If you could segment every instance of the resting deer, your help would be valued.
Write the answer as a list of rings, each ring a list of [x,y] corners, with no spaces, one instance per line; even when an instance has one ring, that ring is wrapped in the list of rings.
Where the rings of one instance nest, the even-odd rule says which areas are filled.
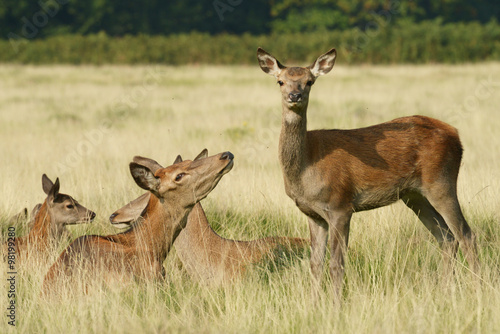
[[[43,173],[42,180],[42,187],[47,196],[46,200],[42,204],[38,204],[32,211],[33,218],[31,220],[30,225],[31,229],[28,235],[14,239],[13,244],[8,246],[14,247],[16,254],[19,258],[24,259],[28,257],[28,253],[33,252],[44,257],[53,247],[58,245],[67,236],[66,225],[91,222],[95,218],[96,214],[79,204],[75,199],[68,195],[59,193],[60,186],[59,179],[54,183]],[[25,217],[28,210],[23,209]]]
[[[335,298],[338,299],[344,275],[344,259],[347,249],[351,216],[354,212],[372,209],[388,205],[400,199],[417,214],[421,221],[437,240],[442,248],[445,262],[445,270],[450,271],[459,243],[472,270],[478,272],[479,266],[474,235],[462,213],[456,194],[457,179],[462,156],[462,149],[457,130],[444,122],[424,116],[403,117],[384,123],[364,128],[348,130],[325,130],[307,131],[307,109],[311,87],[319,76],[327,74],[333,67],[337,52],[332,49],[318,58],[313,64],[307,67],[286,67],[260,47],[256,53],[261,69],[276,78],[282,94],[282,127],[279,142],[279,158],[284,178],[286,193],[308,218],[311,237],[311,268],[316,294],[319,287],[328,236],[331,240],[330,274],[334,285]]]
[[[174,244],[177,254],[181,261],[183,266],[190,276],[205,283],[214,284],[219,284],[242,276],[249,265],[261,263],[264,258],[273,259],[274,256],[280,256],[282,252],[299,252],[309,245],[308,241],[300,238],[272,237],[249,241],[239,241],[222,238],[211,228],[201,204],[197,202],[187,219],[187,225],[180,233]],[[111,215],[110,220],[112,224],[139,224],[150,197],[150,193],[146,193],[115,212]],[[206,157],[208,153],[205,149],[197,158]],[[182,157],[178,156],[174,164],[182,162]],[[158,164],[153,169],[163,168]]]
[[[92,276],[99,276],[106,281],[117,278],[127,280],[132,278],[145,280],[162,279],[165,275],[163,263],[173,243],[186,224],[188,215],[196,203],[206,197],[215,187],[224,174],[230,171],[233,165],[233,156],[229,151],[214,156],[188,161],[163,168],[154,168],[158,164],[153,160],[136,156],[130,165],[130,171],[137,185],[151,193],[143,218],[143,221],[124,233],[106,236],[89,235],[78,238],[61,254],[59,258],[49,270],[44,281],[44,293],[50,292],[61,278],[71,277],[78,268]]]
[[[11,226],[19,225],[21,223],[28,221],[28,209],[24,208],[22,211],[15,215],[11,217],[7,220],[6,225]],[[30,221],[34,220],[32,218],[29,222],[29,228],[33,227],[32,226],[32,222]],[[31,217],[33,218],[34,217],[33,212],[32,213]],[[37,204],[37,206],[41,206],[41,204]],[[39,209],[35,210],[38,211],[38,210]]]

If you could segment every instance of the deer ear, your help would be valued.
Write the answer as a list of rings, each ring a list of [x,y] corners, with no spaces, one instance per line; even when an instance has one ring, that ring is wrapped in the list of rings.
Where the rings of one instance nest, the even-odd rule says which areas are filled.
[[[132,161],[129,165],[130,172],[135,181],[137,185],[143,189],[150,191],[158,197],[158,190],[160,183],[159,178],[155,177],[153,172],[148,167]]]
[[[182,155],[178,155],[173,163],[174,164],[176,164],[182,162],[183,160],[181,156]]]
[[[47,198],[48,204],[51,205],[59,193],[60,185],[58,177],[55,182],[49,191],[47,195],[48,195]]]
[[[317,59],[313,64],[308,67],[313,75],[316,77],[327,74],[329,72],[330,72],[334,65],[336,57],[336,49],[332,49],[317,58]]]
[[[205,158],[208,156],[208,151],[206,148],[202,150],[200,154],[198,154],[194,160],[194,161]]]
[[[267,52],[261,48],[259,47],[257,51],[257,57],[261,68],[264,72],[274,76],[277,78],[283,69],[287,68],[281,64],[277,59]]]
[[[147,158],[139,156],[136,156],[133,158],[133,162],[137,163],[137,164],[145,166],[149,168],[153,173],[153,174],[159,169],[164,168],[159,163],[152,159]]]
[[[48,195],[53,185],[53,183],[48,177],[46,174],[43,174],[42,177],[42,188],[44,192],[44,193]]]

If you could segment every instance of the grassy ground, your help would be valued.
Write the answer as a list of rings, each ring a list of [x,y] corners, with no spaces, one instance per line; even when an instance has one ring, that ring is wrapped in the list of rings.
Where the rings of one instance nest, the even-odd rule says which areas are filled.
[[[208,287],[194,282],[175,266],[174,255],[166,260],[168,280],[160,284],[139,284],[128,289],[115,291],[98,289],[88,296],[52,302],[40,298],[39,291],[47,266],[33,265],[17,268],[17,328],[10,327],[4,314],[0,323],[0,332],[102,332],[273,333],[432,333],[491,333],[500,331],[500,229],[499,225],[500,193],[499,147],[500,63],[488,63],[476,65],[444,66],[336,67],[330,74],[319,79],[313,88],[309,110],[309,128],[347,128],[367,126],[405,115],[422,114],[447,121],[459,129],[465,151],[459,182],[459,197],[466,217],[477,235],[483,273],[481,287],[476,287],[460,256],[456,278],[444,286],[440,277],[440,254],[435,241],[414,215],[401,204],[354,215],[352,223],[343,302],[341,309],[333,307],[326,288],[325,298],[315,305],[310,301],[309,259],[295,261],[291,268],[272,273],[258,268],[242,281],[221,288]],[[205,147],[212,154],[228,150],[235,154],[235,166],[203,203],[214,228],[225,237],[247,240],[269,235],[308,236],[306,219],[286,196],[277,157],[277,146],[280,127],[280,98],[277,84],[256,66],[249,67],[142,67],[0,66],[0,152],[3,162],[0,166],[0,218],[5,235],[7,217],[44,200],[40,176],[45,173],[54,180],[60,178],[62,192],[70,194],[99,215],[92,225],[70,227],[73,237],[88,233],[118,233],[108,222],[108,215],[141,193],[129,174],[128,165],[134,155],[143,155],[169,165],[178,154],[191,159]],[[8,304],[8,285],[2,285],[1,299],[4,312]],[[24,234],[23,225],[18,225],[15,232]]]

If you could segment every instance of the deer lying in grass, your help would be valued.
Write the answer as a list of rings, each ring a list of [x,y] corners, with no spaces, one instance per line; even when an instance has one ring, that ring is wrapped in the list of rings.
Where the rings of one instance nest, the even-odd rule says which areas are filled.
[[[28,209],[24,208],[22,211],[15,215],[11,217],[7,220],[6,225],[11,226],[15,226],[27,221],[28,221],[29,216],[28,215]],[[37,204],[37,206],[35,206],[34,211],[36,208],[36,213],[41,205],[42,204]],[[33,220],[32,218],[29,223],[29,227],[31,230],[32,225],[31,221]],[[34,215],[32,211],[31,217],[33,218],[35,216]]]
[[[400,199],[417,214],[420,220],[438,241],[443,251],[446,271],[450,271],[459,244],[472,270],[478,272],[479,266],[474,235],[462,213],[456,194],[457,179],[462,156],[462,149],[457,130],[449,125],[438,120],[422,116],[403,117],[384,123],[364,128],[348,130],[325,130],[307,131],[307,109],[311,87],[319,76],[326,74],[333,68],[337,52],[333,49],[322,55],[309,67],[286,67],[260,47],[256,53],[261,69],[276,78],[281,90],[282,99],[282,127],[279,143],[279,158],[283,173],[286,193],[308,218],[311,237],[311,267],[316,294],[319,287],[328,236],[331,240],[330,274],[334,285],[335,298],[339,298],[344,272],[344,257],[347,250],[350,220],[354,212],[372,209],[391,204]]]
[[[230,171],[233,165],[233,156],[229,151],[214,156],[188,161],[163,168],[152,170],[150,166],[154,166],[156,162],[147,158],[135,157],[134,162],[130,163],[130,171],[137,185],[151,193],[142,221],[126,232],[120,234],[105,236],[89,235],[78,238],[64,251],[49,270],[45,278],[43,292],[52,292],[58,282],[70,281],[72,276],[80,271],[84,274],[107,281],[117,279],[122,280],[139,279],[148,280],[165,278],[163,263],[173,243],[186,224],[187,217],[194,205],[207,196],[215,187],[224,174]]]
[[[310,245],[308,241],[300,238],[272,237],[249,241],[241,241],[225,239],[218,235],[210,226],[201,204],[197,203],[188,217],[186,226],[180,233],[174,244],[177,254],[181,261],[183,266],[190,276],[208,284],[219,284],[242,276],[249,265],[261,263],[265,259],[273,260],[274,256],[282,256],[282,253],[299,252]],[[141,224],[141,218],[151,195],[146,193],[128,204],[111,215],[110,220],[112,224]],[[158,163],[151,167],[152,171],[162,168]],[[197,158],[206,157],[208,153],[205,149]],[[178,156],[174,164],[182,162],[182,158]]]
[[[96,214],[81,205],[69,195],[59,193],[60,186],[59,179],[54,183],[43,173],[42,180],[42,187],[47,196],[46,200],[42,204],[38,204],[32,212],[33,216],[30,223],[31,227],[29,234],[23,237],[14,238],[14,240],[9,240],[5,246],[15,251],[17,257],[23,260],[32,252],[44,258],[51,249],[59,244],[67,236],[66,225],[91,222],[95,218]],[[24,215],[28,212],[25,208]]]

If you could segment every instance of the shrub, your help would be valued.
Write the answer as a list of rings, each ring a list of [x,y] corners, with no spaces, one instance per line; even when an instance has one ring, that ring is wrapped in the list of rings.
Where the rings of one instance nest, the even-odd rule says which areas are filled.
[[[320,33],[307,33],[281,34],[254,36],[246,34],[240,36],[224,34],[214,36],[204,33],[179,34],[166,36],[130,35],[118,38],[110,37],[103,33],[85,36],[77,35],[62,35],[44,39],[16,41],[0,40],[0,62],[28,64],[48,64],[55,63],[78,64],[144,64],[157,63],[174,65],[193,64],[255,64],[255,52],[258,45],[281,57],[286,63],[312,61],[319,51],[325,51],[334,46],[341,54],[340,61],[347,64],[364,63],[384,64],[393,63],[452,63],[475,62],[487,60],[500,60],[500,26],[495,20],[483,25],[475,22],[443,24],[440,19],[418,23],[401,20],[389,26],[362,31],[357,28],[340,31],[327,31]]]

